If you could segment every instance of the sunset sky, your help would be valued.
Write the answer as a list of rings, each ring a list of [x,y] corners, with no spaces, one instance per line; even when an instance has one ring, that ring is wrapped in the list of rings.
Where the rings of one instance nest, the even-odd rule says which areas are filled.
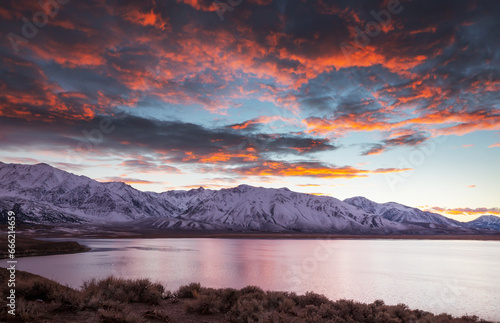
[[[499,1],[384,1],[159,0],[140,1],[96,0],[83,1],[69,0],[13,0],[0,3],[0,161],[11,163],[46,163],[64,170],[103,181],[123,181],[140,190],[157,192],[174,189],[233,187],[243,183],[263,187],[287,187],[294,191],[328,195],[341,199],[361,195],[380,203],[391,201],[435,211],[466,222],[484,214],[500,215],[500,7]]]

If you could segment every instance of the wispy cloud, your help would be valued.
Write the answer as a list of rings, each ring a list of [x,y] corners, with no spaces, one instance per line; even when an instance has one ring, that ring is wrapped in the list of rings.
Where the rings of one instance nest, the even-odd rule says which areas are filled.
[[[426,210],[428,211],[440,213],[444,215],[465,215],[463,216],[472,215],[500,215],[500,209],[498,208],[462,208],[446,208],[436,207],[432,207]]]

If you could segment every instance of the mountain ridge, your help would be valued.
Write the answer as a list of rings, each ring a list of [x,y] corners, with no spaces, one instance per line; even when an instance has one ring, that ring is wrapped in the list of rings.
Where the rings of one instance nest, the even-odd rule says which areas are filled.
[[[406,206],[395,202],[377,203],[364,197],[357,196],[343,200],[345,202],[358,207],[366,211],[380,216],[389,220],[406,223],[427,223],[435,225],[442,224],[457,227],[462,224],[458,221],[451,219],[439,214],[421,210],[417,208]]]
[[[448,230],[464,232],[479,229],[497,229],[493,226],[485,226],[484,222],[468,224],[459,222],[437,214],[391,202],[379,204],[362,197],[354,197],[342,201],[333,197],[294,192],[286,188],[263,188],[242,184],[236,187],[217,190],[201,188],[186,191],[173,190],[160,193],[140,191],[122,182],[99,182],[85,176],[76,175],[45,164],[28,165],[18,164],[8,164],[0,162],[0,209],[6,210],[16,207],[24,221],[34,223],[81,223],[136,222],[142,225],[168,230],[178,229],[195,230],[227,230],[275,232],[326,232],[367,234],[372,233],[388,234],[392,233]]]

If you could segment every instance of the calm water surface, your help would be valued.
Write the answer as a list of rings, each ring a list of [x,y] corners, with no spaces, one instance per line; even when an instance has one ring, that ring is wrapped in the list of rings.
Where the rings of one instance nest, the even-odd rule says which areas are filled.
[[[412,307],[437,313],[446,312],[457,316],[474,314],[486,319],[500,321],[500,242],[494,241],[381,240],[300,240],[255,239],[75,239],[80,243],[93,249],[89,253],[23,258],[18,259],[18,268],[79,288],[82,282],[93,277],[102,278],[112,275],[129,278],[149,278],[165,285],[167,289],[174,290],[185,283],[198,282],[207,287],[228,287],[239,288],[249,285],[256,285],[268,290],[294,291],[300,293],[311,291],[323,294],[334,300],[343,298],[370,303],[377,299],[382,299],[388,304],[404,303]]]

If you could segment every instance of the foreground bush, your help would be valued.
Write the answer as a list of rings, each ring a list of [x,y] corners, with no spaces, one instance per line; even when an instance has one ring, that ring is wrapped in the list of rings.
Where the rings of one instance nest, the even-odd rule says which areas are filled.
[[[191,283],[191,284],[183,286],[180,287],[176,293],[177,297],[182,299],[187,298],[194,298],[198,295],[201,288],[200,284],[198,283]]]
[[[309,292],[304,295],[297,295],[293,293],[270,291],[263,291],[260,287],[249,286],[240,290],[203,288],[198,284],[190,284],[179,288],[176,294],[185,299],[185,312],[203,315],[209,315],[218,313],[225,314],[225,322],[239,323],[260,322],[369,322],[373,323],[412,322],[426,323],[431,322],[480,322],[476,316],[465,316],[461,318],[455,318],[447,314],[435,315],[431,313],[419,310],[411,310],[404,304],[389,306],[379,299],[371,304],[360,303],[350,300],[331,301],[323,295]]]
[[[389,306],[379,299],[371,304],[367,304],[346,300],[331,301],[323,295],[309,292],[304,295],[284,292],[265,291],[258,287],[250,286],[238,290],[230,288],[215,289],[202,287],[198,282],[180,287],[175,293],[165,292],[163,286],[144,279],[134,280],[111,277],[100,280],[93,279],[85,282],[80,290],[74,290],[42,277],[18,271],[16,290],[17,301],[15,318],[6,314],[7,285],[0,286],[0,322],[89,322],[120,323],[135,322],[232,322],[236,323],[265,322],[367,322],[371,323],[394,322],[416,322],[421,323],[440,322],[484,322],[473,316],[455,318],[447,314],[436,315],[420,310],[412,310],[403,304]],[[7,271],[0,267],[0,279],[4,281],[7,276]]]
[[[153,283],[147,279],[132,280],[112,277],[107,278],[99,281],[94,279],[84,282],[82,289],[82,293],[84,300],[91,303],[107,301],[115,301],[121,303],[131,303],[135,302],[156,305],[160,302],[164,289],[161,284]]]

